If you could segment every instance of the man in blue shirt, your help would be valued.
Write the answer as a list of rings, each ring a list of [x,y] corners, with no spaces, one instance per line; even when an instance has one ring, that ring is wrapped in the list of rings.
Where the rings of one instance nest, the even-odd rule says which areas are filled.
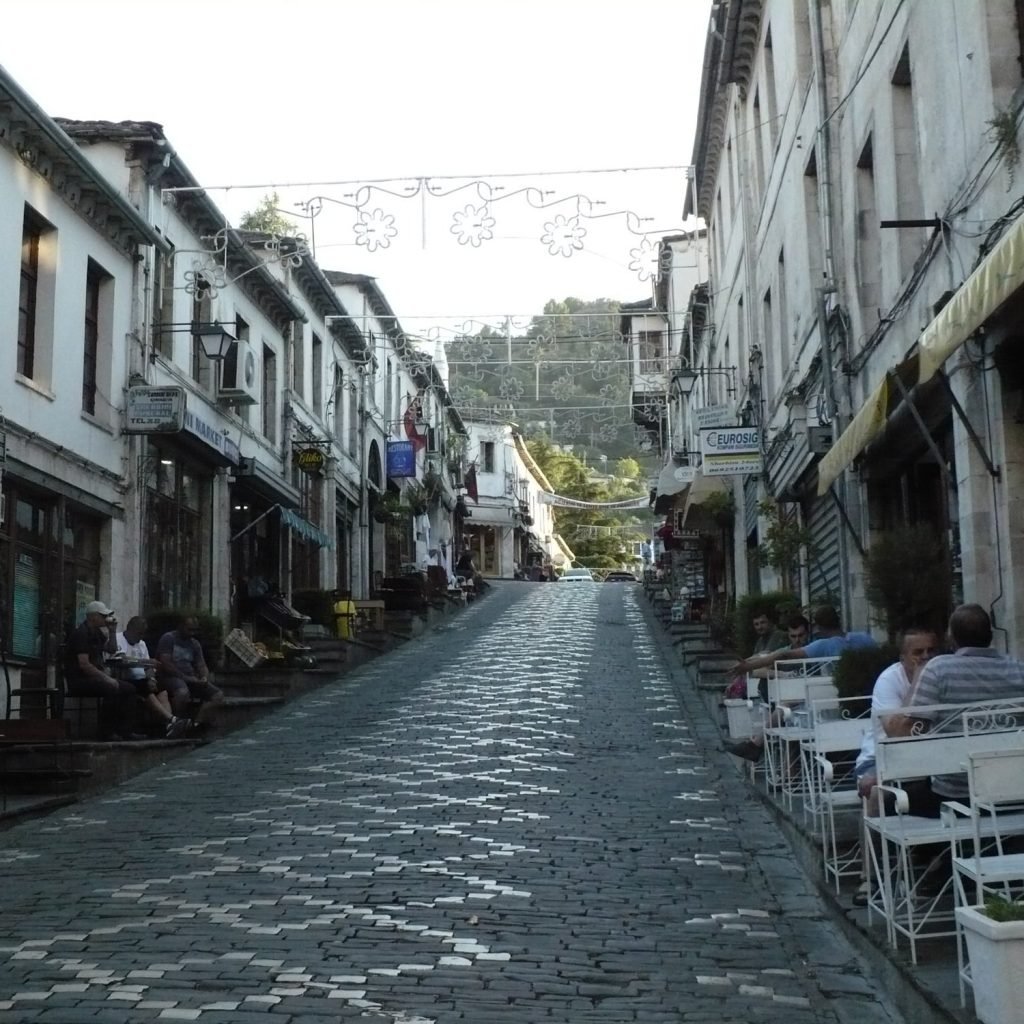
[[[815,609],[812,618],[816,639],[801,648],[786,648],[751,657],[738,663],[731,669],[731,673],[746,673],[769,667],[779,660],[787,661],[837,657],[845,650],[878,646],[869,634],[861,632],[846,632],[842,630],[837,610],[831,605],[822,605]]]

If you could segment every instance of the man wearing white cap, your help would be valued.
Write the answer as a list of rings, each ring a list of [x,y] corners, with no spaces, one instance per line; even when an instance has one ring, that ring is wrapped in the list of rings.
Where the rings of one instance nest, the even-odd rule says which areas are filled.
[[[66,670],[67,688],[69,696],[97,696],[102,698],[99,716],[99,739],[106,741],[114,741],[146,738],[133,733],[133,723],[136,699],[135,688],[130,681],[117,679],[107,671],[104,654],[109,642],[104,629],[115,613],[101,601],[92,601],[85,606],[85,619],[72,633],[68,641]]]

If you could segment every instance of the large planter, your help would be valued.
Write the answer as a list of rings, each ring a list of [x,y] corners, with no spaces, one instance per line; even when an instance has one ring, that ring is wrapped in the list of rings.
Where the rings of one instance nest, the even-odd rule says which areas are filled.
[[[1019,1024],[1024,1004],[1024,921],[996,922],[975,907],[957,907],[956,915],[965,936],[971,973],[976,1015],[982,1024]]]

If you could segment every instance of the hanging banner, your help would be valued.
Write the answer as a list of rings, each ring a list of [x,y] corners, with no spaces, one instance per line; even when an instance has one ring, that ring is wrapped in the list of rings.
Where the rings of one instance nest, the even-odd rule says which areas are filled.
[[[702,459],[702,471],[704,476],[722,476],[756,474],[761,473],[763,468],[760,444],[760,432],[759,428],[739,427],[702,429],[700,435]]]
[[[412,441],[388,441],[386,451],[386,473],[389,478],[401,478],[416,477],[416,447]]]

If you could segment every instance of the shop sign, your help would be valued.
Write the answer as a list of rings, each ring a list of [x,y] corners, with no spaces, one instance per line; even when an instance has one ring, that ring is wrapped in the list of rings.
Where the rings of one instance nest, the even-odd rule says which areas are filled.
[[[184,388],[177,386],[160,387],[154,386],[135,386],[128,389],[125,434],[143,434],[177,432],[182,430],[186,409],[186,398]]]
[[[294,456],[296,466],[302,471],[312,475],[320,474],[323,470],[326,462],[324,452],[317,448],[309,447],[297,451]]]
[[[401,478],[416,477],[416,449],[413,441],[388,441],[386,453],[386,470],[388,478]]]
[[[228,462],[238,465],[240,453],[238,446],[222,432],[195,414],[191,410],[185,409],[183,424],[183,431],[197,438],[214,450]]]
[[[735,414],[729,406],[710,406],[694,410],[694,425],[701,430],[716,427],[729,426],[735,419]]]
[[[759,428],[743,427],[716,427],[701,430],[702,473],[706,476],[722,476],[756,474],[762,472],[763,468],[760,441],[761,437]]]

